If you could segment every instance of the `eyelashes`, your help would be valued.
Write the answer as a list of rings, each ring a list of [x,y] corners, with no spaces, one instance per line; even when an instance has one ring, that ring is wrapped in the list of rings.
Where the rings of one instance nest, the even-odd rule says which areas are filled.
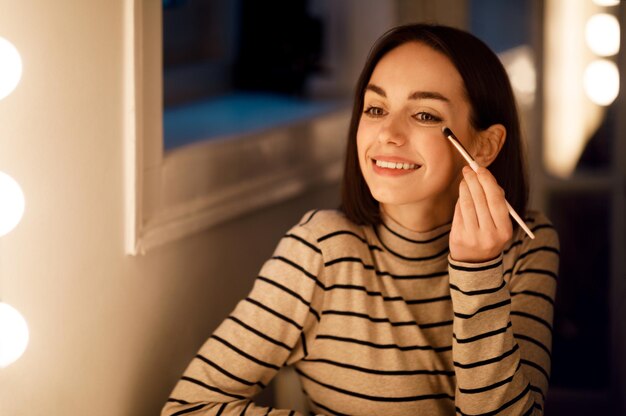
[[[425,111],[421,111],[412,115],[413,118],[421,123],[430,124],[439,123],[443,121],[442,118],[431,113]],[[387,113],[384,109],[374,106],[369,106],[362,112],[367,116],[371,118],[379,118],[384,117]]]
[[[373,106],[369,106],[364,110],[364,114],[374,118],[382,117],[382,116],[386,115],[386,113],[382,108]]]
[[[427,112],[417,112],[413,117],[417,119],[419,121],[429,123],[437,123],[442,121],[442,118],[439,117]]]

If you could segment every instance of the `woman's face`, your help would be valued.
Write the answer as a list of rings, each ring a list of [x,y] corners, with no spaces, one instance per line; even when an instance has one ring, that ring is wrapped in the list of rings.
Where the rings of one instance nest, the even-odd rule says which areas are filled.
[[[384,209],[404,205],[413,205],[422,209],[437,210],[451,219],[455,202],[458,196],[458,185],[463,161],[441,132],[442,126],[448,126],[468,149],[473,141],[474,132],[469,123],[470,110],[461,76],[446,56],[421,43],[411,42],[397,47],[386,54],[376,65],[364,94],[364,106],[357,132],[357,145],[360,168],[372,194]]]

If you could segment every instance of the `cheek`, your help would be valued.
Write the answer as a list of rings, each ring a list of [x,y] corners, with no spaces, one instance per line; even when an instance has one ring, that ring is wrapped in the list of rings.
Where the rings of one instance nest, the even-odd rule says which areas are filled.
[[[427,163],[426,179],[438,187],[446,188],[450,186],[456,186],[464,162],[460,155],[456,152],[451,144],[443,137],[437,135],[424,142],[421,151]]]
[[[453,151],[452,146],[442,135],[434,134],[436,135],[429,135],[427,139],[423,141],[420,149],[424,156],[431,165],[445,167],[450,167],[453,163],[455,159],[455,155]]]

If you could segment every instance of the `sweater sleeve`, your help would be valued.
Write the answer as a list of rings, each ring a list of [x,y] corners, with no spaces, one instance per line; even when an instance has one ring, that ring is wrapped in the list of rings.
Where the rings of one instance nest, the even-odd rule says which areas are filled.
[[[545,218],[538,216],[531,225],[536,236],[534,240],[518,234],[518,239],[497,259],[481,264],[462,263],[449,259],[450,286],[454,313],[453,328],[453,357],[457,383],[455,398],[457,413],[464,415],[542,415],[547,390],[551,359],[552,322],[559,258],[559,247],[557,233]],[[512,266],[505,269],[503,258],[514,253]]]
[[[307,354],[306,344],[314,339],[323,295],[321,276],[323,269],[321,254],[316,242],[304,226],[295,226],[281,239],[273,256],[263,266],[248,297],[242,300],[205,343],[193,359],[173,390],[162,411],[161,416],[188,415],[296,415],[295,411],[267,408],[255,405],[252,400],[271,380],[282,366],[296,362]]]

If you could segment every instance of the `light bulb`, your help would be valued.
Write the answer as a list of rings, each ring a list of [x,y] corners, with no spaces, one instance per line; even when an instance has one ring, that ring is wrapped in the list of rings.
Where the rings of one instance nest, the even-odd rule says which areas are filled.
[[[597,55],[602,56],[611,56],[619,53],[620,43],[620,26],[616,17],[610,14],[601,13],[591,16],[587,22],[585,34],[588,47]]]
[[[10,176],[0,171],[0,237],[10,232],[20,221],[24,212],[25,204],[24,195],[18,183]]]
[[[21,357],[27,347],[29,338],[29,332],[27,324],[25,320],[17,310],[8,304],[0,302],[0,368],[6,367]]]
[[[584,75],[584,85],[585,91],[590,100],[596,104],[603,106],[608,106],[614,101],[618,94],[619,90],[619,72],[617,66],[614,62],[604,59],[596,59],[589,64],[586,69]]]
[[[12,43],[0,36],[0,99],[2,99],[9,95],[15,88],[18,84],[21,78],[22,72],[22,61],[19,53]]]
[[[593,4],[594,3],[600,6],[615,6],[619,4],[620,2],[620,0],[593,0]]]

